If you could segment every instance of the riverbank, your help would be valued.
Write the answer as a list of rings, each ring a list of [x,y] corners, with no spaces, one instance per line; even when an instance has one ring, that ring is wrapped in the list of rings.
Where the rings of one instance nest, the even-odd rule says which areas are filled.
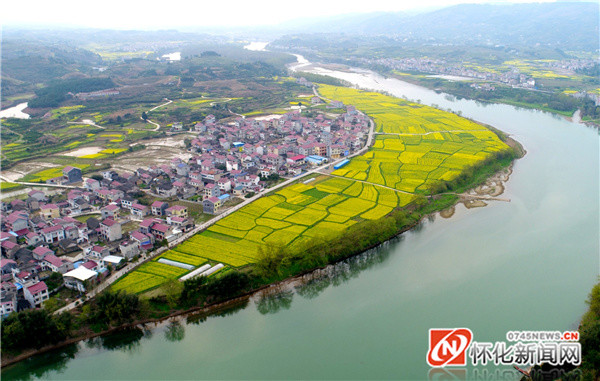
[[[489,104],[495,104],[499,103],[529,109],[538,110],[551,113],[566,119],[572,121],[575,114],[580,113],[582,109],[576,108],[568,110],[560,110],[550,107],[546,104],[538,103],[531,103],[512,99],[506,96],[492,97],[492,92],[483,92],[486,97],[478,96],[473,93],[477,91],[470,88],[459,91],[455,86],[463,86],[451,81],[447,81],[443,78],[407,73],[397,74],[392,71],[388,71],[380,74],[393,78],[438,92],[442,92],[460,98],[470,99]],[[574,121],[598,128],[600,127],[596,120],[586,120],[580,118]],[[529,91],[533,93],[542,93],[538,91],[522,89],[505,88],[506,91]],[[562,95],[553,93],[549,95],[561,96]],[[466,94],[465,91],[466,91],[472,94]]]
[[[466,201],[458,195],[432,195],[428,203],[411,211],[403,225],[392,233],[381,240],[355,251],[347,251],[325,264],[295,273],[286,275],[281,279],[274,278],[263,284],[259,285],[244,293],[208,304],[184,308],[180,305],[171,308],[166,312],[160,309],[154,310],[153,313],[165,313],[162,317],[137,319],[132,322],[113,327],[97,332],[92,331],[91,327],[87,326],[79,330],[77,336],[68,339],[54,345],[50,345],[36,350],[29,350],[13,356],[2,353],[1,367],[4,368],[34,356],[62,348],[82,341],[116,333],[122,330],[134,327],[142,328],[146,325],[160,323],[175,317],[190,314],[201,314],[207,316],[211,316],[231,307],[244,302],[266,289],[274,287],[281,287],[296,283],[308,274],[325,269],[338,263],[378,247],[390,240],[418,226],[426,219],[442,211],[455,208],[455,204]],[[486,171],[486,166],[477,170],[471,185],[474,190],[481,186],[481,179],[480,175]],[[508,180],[508,176],[500,175],[504,182]]]

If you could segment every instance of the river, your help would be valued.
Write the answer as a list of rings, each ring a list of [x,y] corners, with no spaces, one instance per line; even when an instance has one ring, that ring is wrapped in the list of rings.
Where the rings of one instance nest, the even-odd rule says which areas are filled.
[[[379,248],[332,267],[303,286],[254,299],[227,315],[160,325],[146,331],[138,330],[115,339],[98,340],[27,360],[2,371],[2,379],[55,379],[68,380],[103,379],[407,379],[436,379],[444,374],[432,374],[425,361],[428,343],[428,329],[439,327],[469,327],[476,341],[503,341],[508,330],[574,330],[586,308],[584,302],[599,274],[599,138],[596,130],[548,113],[505,105],[462,100],[394,79],[387,79],[370,72],[334,72],[316,68],[312,70],[341,78],[363,87],[377,89],[460,112],[465,116],[494,126],[513,135],[529,151],[525,157],[517,161],[503,197],[510,198],[511,202],[493,202],[487,207],[467,210],[461,205],[450,219],[437,217]],[[461,379],[519,379],[512,368],[469,368]]]
[[[13,107],[0,111],[0,118],[10,118],[29,119],[30,115],[23,112],[23,110],[27,108],[29,103],[25,102],[17,105]]]

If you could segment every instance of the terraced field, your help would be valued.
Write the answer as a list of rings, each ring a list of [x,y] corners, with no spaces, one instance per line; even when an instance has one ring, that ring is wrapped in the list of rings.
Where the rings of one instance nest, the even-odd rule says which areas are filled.
[[[466,168],[482,161],[498,151],[507,150],[509,147],[487,128],[457,115],[382,94],[343,87],[320,85],[319,90],[324,97],[341,101],[354,106],[374,118],[378,134],[372,148],[364,155],[354,158],[347,166],[334,172],[337,175],[384,185],[400,190],[413,193],[426,193],[431,185],[441,180],[448,181],[453,180]]]
[[[332,236],[363,219],[378,219],[391,212],[393,208],[407,205],[414,197],[388,189],[344,179],[320,176],[309,184],[299,183],[282,189],[274,194],[260,199],[219,221],[205,231],[195,236],[173,249],[173,253],[196,256],[237,267],[252,263],[256,260],[259,246],[268,243],[293,246],[307,239],[318,236]],[[181,259],[174,259],[188,263]]]

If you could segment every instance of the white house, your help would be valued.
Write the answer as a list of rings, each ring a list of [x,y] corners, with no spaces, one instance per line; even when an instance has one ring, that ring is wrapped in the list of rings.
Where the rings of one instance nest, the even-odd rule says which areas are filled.
[[[25,299],[29,301],[30,305],[33,307],[38,307],[45,301],[49,299],[48,286],[42,281],[28,287],[24,287],[23,291]]]
[[[86,290],[84,282],[93,280],[98,275],[96,271],[90,270],[83,266],[79,266],[79,267],[64,274],[65,287],[77,290],[81,292],[85,292]]]

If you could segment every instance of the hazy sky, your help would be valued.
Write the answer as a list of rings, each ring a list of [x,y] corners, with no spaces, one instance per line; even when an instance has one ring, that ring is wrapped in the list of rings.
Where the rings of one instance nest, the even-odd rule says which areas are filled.
[[[116,29],[153,29],[198,26],[227,26],[272,25],[294,19],[315,16],[327,16],[339,14],[381,11],[404,11],[418,8],[441,7],[461,3],[488,3],[492,1],[478,0],[467,1],[453,0],[300,0],[164,0],[159,1],[153,0],[140,1],[136,0],[39,0],[17,1],[3,0],[1,8],[0,22],[4,25],[13,25],[17,24],[79,26]],[[531,1],[499,0],[492,3],[530,2]]]

